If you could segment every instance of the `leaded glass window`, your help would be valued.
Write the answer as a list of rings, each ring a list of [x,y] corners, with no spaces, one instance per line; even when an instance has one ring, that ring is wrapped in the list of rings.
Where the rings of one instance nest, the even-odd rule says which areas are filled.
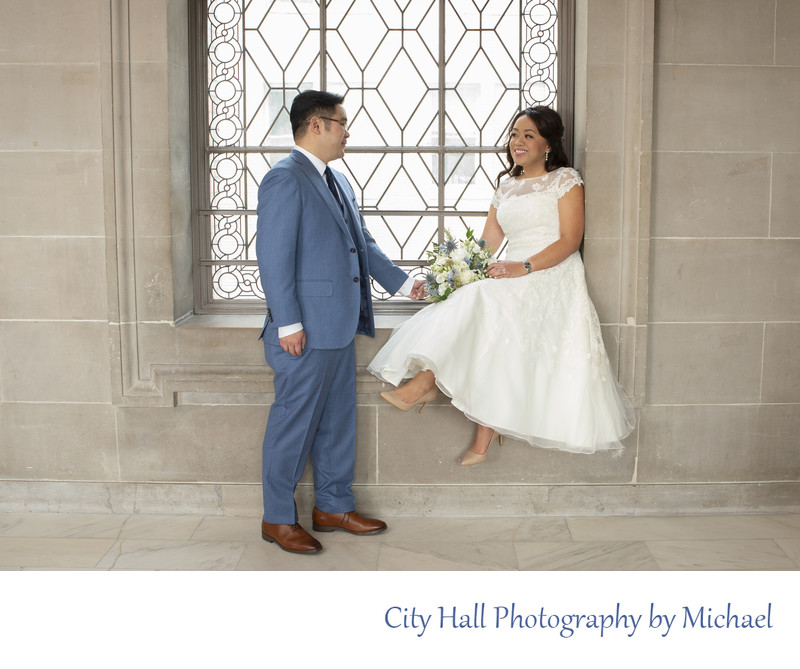
[[[412,274],[424,275],[429,244],[442,239],[446,228],[461,238],[468,227],[481,231],[496,177],[503,166],[500,152],[512,114],[524,105],[545,104],[564,108],[563,79],[565,1],[551,0],[200,0],[194,23],[198,43],[195,130],[195,288],[197,313],[258,310],[263,293],[259,284],[255,247],[257,191],[261,179],[274,163],[289,154],[293,145],[288,112],[294,95],[310,87],[344,94],[351,135],[345,157],[334,164],[352,183],[369,229],[385,253]],[[374,285],[373,296],[387,308],[397,302]]]

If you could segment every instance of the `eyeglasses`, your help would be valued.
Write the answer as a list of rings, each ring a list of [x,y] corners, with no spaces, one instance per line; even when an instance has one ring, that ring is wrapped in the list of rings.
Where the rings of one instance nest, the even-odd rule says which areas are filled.
[[[346,132],[348,128],[348,124],[347,120],[338,119],[319,115],[317,115],[318,118],[337,122]],[[311,119],[309,119],[310,124]]]

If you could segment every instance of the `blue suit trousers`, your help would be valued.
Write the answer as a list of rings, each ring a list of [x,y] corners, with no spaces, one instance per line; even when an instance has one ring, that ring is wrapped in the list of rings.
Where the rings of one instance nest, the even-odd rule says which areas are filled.
[[[355,510],[355,499],[351,489],[354,479],[356,423],[355,344],[339,349],[319,349],[307,348],[297,358],[283,351],[280,346],[265,342],[265,358],[274,373],[275,401],[270,410],[262,450],[264,521],[275,524],[292,524],[297,522],[295,491],[310,456],[313,472],[316,508],[328,513],[345,513]]]

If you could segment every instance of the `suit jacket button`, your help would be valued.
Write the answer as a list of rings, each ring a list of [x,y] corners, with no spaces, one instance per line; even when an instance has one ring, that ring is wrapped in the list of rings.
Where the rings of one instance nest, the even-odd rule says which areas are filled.
[[[357,283],[359,282],[359,278],[357,277],[356,277],[352,280]]]
[[[356,252],[355,248],[351,248],[348,250],[352,253],[356,253]]]

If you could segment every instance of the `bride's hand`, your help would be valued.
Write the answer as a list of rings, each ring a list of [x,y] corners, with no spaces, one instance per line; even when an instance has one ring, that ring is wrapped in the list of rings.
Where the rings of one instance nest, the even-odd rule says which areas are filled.
[[[421,280],[416,280],[410,293],[408,297],[413,300],[420,300],[426,298],[426,283]]]
[[[491,278],[499,279],[520,277],[527,274],[522,262],[512,261],[499,261],[489,265],[487,269],[487,275]]]

